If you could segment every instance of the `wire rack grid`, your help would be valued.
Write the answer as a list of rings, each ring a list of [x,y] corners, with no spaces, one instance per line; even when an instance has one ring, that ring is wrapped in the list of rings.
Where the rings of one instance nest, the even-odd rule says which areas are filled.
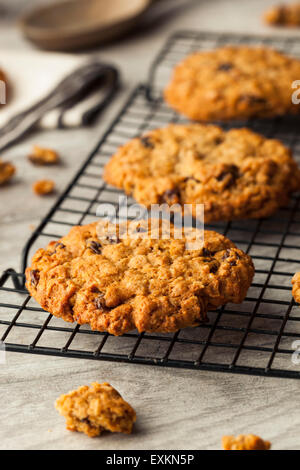
[[[37,354],[127,362],[174,367],[292,378],[300,378],[300,367],[296,348],[300,342],[300,309],[294,302],[291,295],[291,277],[300,268],[300,220],[299,197],[293,197],[288,207],[281,209],[273,218],[212,224],[208,227],[227,236],[252,257],[256,268],[255,278],[242,305],[229,304],[209,314],[209,323],[195,328],[184,329],[174,334],[154,334],[132,332],[118,338],[102,332],[92,331],[89,327],[66,323],[42,310],[24,289],[24,269],[30,257],[38,247],[45,246],[51,239],[57,239],[66,234],[73,225],[88,223],[95,220],[98,204],[113,203],[118,210],[119,198],[123,193],[105,184],[101,177],[103,167],[117,148],[128,140],[148,130],[166,125],[171,122],[186,122],[183,118],[170,109],[161,99],[161,91],[164,85],[163,74],[166,80],[174,64],[191,51],[197,49],[211,48],[228,43],[267,44],[300,56],[300,39],[270,38],[189,32],[180,32],[171,37],[151,67],[149,84],[137,86],[122,110],[72,181],[28,241],[24,249],[21,274],[8,269],[0,278],[0,339],[7,350]],[[300,152],[299,119],[286,117],[272,120],[255,120],[244,122],[226,123],[225,128],[247,126],[269,137],[276,137],[291,147],[300,164]],[[129,197],[128,204],[133,202]]]

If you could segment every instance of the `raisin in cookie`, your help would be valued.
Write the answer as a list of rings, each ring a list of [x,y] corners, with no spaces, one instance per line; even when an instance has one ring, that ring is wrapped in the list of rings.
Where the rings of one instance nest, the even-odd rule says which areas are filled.
[[[288,202],[290,193],[300,188],[300,172],[288,149],[278,140],[267,139],[247,129],[233,129],[227,132],[213,125],[190,124],[192,125],[171,125],[165,128],[152,131],[142,138],[136,138],[121,147],[104,168],[104,178],[109,184],[124,189],[127,194],[132,195],[139,203],[148,207],[152,204],[192,204],[191,209],[196,217],[196,204],[204,204],[205,212],[205,222],[269,216]]]
[[[181,328],[196,326],[207,319],[206,313],[208,308],[215,308],[228,302],[241,303],[252,281],[254,270],[251,258],[235,246],[231,241],[220,234],[210,231],[204,231],[204,243],[196,249],[188,249],[187,240],[184,236],[180,239],[174,237],[173,225],[168,239],[154,237],[152,230],[152,218],[140,236],[122,235],[122,239],[117,227],[117,236],[99,236],[98,223],[73,227],[69,233],[58,242],[50,242],[46,249],[39,249],[33,258],[31,266],[26,269],[27,288],[30,293],[45,310],[69,322],[75,321],[81,324],[89,324],[93,330],[106,331],[114,335],[121,335],[136,328],[141,332],[173,332]]]
[[[120,432],[128,434],[131,433],[133,425],[136,420],[136,414],[134,410],[109,383],[105,383],[101,384],[94,382],[91,387],[83,386],[58,398],[55,404],[56,409],[66,418],[67,430],[82,432],[91,437],[99,436],[103,431]]]
[[[298,3],[294,3],[286,5],[279,5],[275,6],[269,10],[264,14],[264,18],[265,22],[271,25],[282,26],[300,26],[300,2],[296,2]]]
[[[300,110],[299,106],[292,103],[291,96],[291,83],[300,78],[300,63],[298,59],[288,57],[274,50],[261,47],[232,46],[209,51],[199,52],[189,56],[175,68],[171,81],[165,90],[164,96],[169,105],[190,118],[196,120],[211,120],[244,119],[254,117],[270,117],[287,114],[298,114]]]

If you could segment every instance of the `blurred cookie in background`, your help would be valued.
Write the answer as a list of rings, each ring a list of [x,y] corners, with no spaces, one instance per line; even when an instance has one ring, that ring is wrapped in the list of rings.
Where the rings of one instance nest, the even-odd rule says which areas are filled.
[[[300,26],[300,2],[290,4],[286,5],[277,5],[266,11],[263,17],[264,21],[268,24],[276,26],[282,26],[293,27]]]
[[[208,51],[199,51],[188,56],[175,67],[171,80],[164,92],[165,99],[170,106],[191,119],[208,121],[213,120],[243,119],[254,118],[270,118],[281,115],[290,114],[299,114],[300,107],[292,103],[291,96],[291,83],[300,78],[300,60],[267,47],[235,46],[227,46]]]

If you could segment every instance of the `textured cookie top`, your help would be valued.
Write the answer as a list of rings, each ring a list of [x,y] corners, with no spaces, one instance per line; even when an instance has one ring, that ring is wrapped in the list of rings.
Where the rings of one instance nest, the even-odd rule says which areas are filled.
[[[66,418],[67,428],[72,431],[76,431],[83,432],[89,436],[94,437],[99,435],[104,431],[131,433],[133,424],[136,420],[136,414],[134,410],[109,383],[105,383],[101,384],[94,382],[91,387],[83,386],[58,398],[55,404],[56,409]]]
[[[214,50],[195,53],[184,59],[174,70],[172,78],[165,91],[165,98],[168,103],[177,110],[192,119],[199,120],[220,120],[256,117],[269,117],[291,113],[299,113],[300,109],[299,105],[294,105],[291,100],[292,89],[291,85],[294,80],[298,80],[300,75],[300,61],[268,48],[239,46],[241,47],[225,47]]]
[[[104,178],[110,184],[124,189],[127,194],[132,194],[139,203],[148,206],[156,203],[205,204],[205,222],[267,216],[273,213],[279,207],[287,203],[289,194],[300,187],[300,172],[288,149],[279,140],[267,139],[247,129],[233,129],[226,132],[214,125],[190,124],[192,125],[173,125],[149,132],[146,136],[134,139],[120,148],[105,167]]]
[[[217,307],[227,302],[241,302],[244,298],[253,278],[254,270],[251,258],[240,250],[229,240],[220,234],[208,231],[204,232],[204,245],[196,250],[186,249],[186,239],[159,239],[126,237],[121,239],[108,237],[104,240],[97,237],[97,222],[86,226],[79,226],[72,228],[69,234],[58,242],[51,242],[46,249],[39,249],[33,258],[31,267],[26,270],[27,287],[30,293],[45,310],[67,321],[76,321],[81,324],[88,323],[94,329],[120,335],[136,328],[140,331],[150,331],[171,332],[187,326],[195,326],[206,320],[207,307]]]

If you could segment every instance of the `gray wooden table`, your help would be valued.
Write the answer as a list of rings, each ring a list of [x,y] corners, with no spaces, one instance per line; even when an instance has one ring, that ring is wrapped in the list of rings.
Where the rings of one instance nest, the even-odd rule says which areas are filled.
[[[272,379],[216,373],[156,368],[147,366],[46,357],[9,353],[5,364],[0,364],[0,384],[1,396],[0,419],[0,449],[219,449],[222,434],[256,433],[271,441],[274,449],[300,449],[298,427],[300,423],[298,396],[300,382],[296,380]],[[178,29],[191,28],[200,30],[254,32],[271,32],[261,24],[260,16],[265,7],[274,2],[257,0],[242,2],[238,0],[198,0],[190,3],[184,1],[185,7],[154,22],[152,26],[119,42],[96,51],[102,59],[116,63],[122,69],[124,86],[117,99],[93,128],[67,131],[51,131],[32,136],[3,154],[4,158],[14,161],[18,169],[18,175],[13,184],[1,190],[0,221],[0,270],[10,267],[19,269],[21,250],[32,229],[53,203],[56,197],[41,199],[31,193],[31,183],[41,175],[41,170],[28,165],[25,158],[33,143],[54,147],[61,153],[64,163],[60,170],[50,169],[46,173],[56,181],[58,190],[62,190],[95,144],[136,83],[145,79],[148,65],[168,35]],[[93,440],[79,434],[66,432],[62,418],[55,412],[53,404],[58,395],[78,386],[95,381],[110,381],[136,408],[138,418],[134,433],[130,436],[109,435]],[[0,29],[0,47],[13,51],[30,50],[31,46],[24,42],[14,27],[5,22]],[[278,34],[298,34],[294,30]],[[11,3],[5,0],[2,5]]]

